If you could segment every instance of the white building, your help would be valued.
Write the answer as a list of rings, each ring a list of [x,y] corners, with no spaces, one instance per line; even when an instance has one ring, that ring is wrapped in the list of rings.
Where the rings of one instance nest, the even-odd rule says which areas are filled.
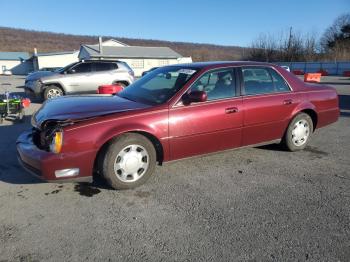
[[[32,71],[45,69],[50,70],[57,68],[62,67],[80,60],[91,60],[95,59],[102,60],[118,60],[126,62],[134,71],[136,76],[141,76],[142,72],[146,71],[154,67],[159,67],[173,64],[186,63],[191,63],[192,61],[191,57],[184,57],[168,47],[155,47],[131,46],[114,39],[110,39],[95,45],[81,45],[80,50],[76,51],[37,53],[35,48],[34,51],[34,55],[32,56],[25,52],[0,52],[0,74],[6,70],[11,70],[13,74],[27,74]]]
[[[14,74],[23,75],[21,74],[26,74],[31,71],[33,71],[33,66],[32,61],[28,60],[30,57],[29,53],[25,52],[0,52],[0,74],[4,74],[4,71],[9,70]]]
[[[136,76],[141,76],[142,72],[150,69],[154,67],[166,66],[167,65],[183,63],[191,63],[192,61],[191,57],[184,57],[168,47],[155,47],[133,46],[128,45],[113,39],[110,39],[99,44],[91,45],[82,45],[80,49],[79,56],[79,60],[91,60],[95,59],[100,60],[118,60],[126,62],[134,71]]]
[[[55,68],[64,67],[69,64],[80,61],[79,60],[78,55],[79,55],[79,51],[69,51],[65,52],[58,52],[38,53],[33,55],[33,62],[35,70],[47,69],[51,69]]]

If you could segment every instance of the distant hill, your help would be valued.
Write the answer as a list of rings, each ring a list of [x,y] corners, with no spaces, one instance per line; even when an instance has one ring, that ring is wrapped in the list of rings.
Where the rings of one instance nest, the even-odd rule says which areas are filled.
[[[0,27],[0,51],[26,51],[32,53],[34,48],[37,48],[38,52],[46,52],[63,51],[78,50],[81,44],[94,44],[98,42],[98,36],[93,36],[73,35],[60,33],[56,33],[36,31],[12,28],[4,27]],[[116,39],[129,45],[142,46],[166,46],[171,48],[184,56],[191,56],[194,61],[223,60],[243,60],[247,54],[248,56],[249,49],[236,46],[224,46],[208,44],[177,42],[166,41],[123,38],[112,36],[102,36],[104,40],[112,38]]]

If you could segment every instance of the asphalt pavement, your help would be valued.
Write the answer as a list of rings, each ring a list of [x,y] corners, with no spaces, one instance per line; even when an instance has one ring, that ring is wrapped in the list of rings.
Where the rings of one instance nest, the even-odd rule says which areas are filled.
[[[19,134],[30,127],[30,116],[41,104],[33,103],[27,113],[24,124],[10,119],[0,126],[0,261],[186,261],[350,261],[350,78],[324,77],[322,81],[336,87],[340,96],[341,116],[337,123],[316,131],[309,145],[304,151],[292,153],[283,151],[276,145],[242,149],[170,163],[156,169],[155,175],[144,185],[134,190],[124,191],[111,190],[101,179],[91,184],[52,184],[40,182],[21,169],[16,160],[15,141]],[[0,83],[8,82],[12,84],[9,91],[22,94],[23,77],[9,77],[1,76]]]

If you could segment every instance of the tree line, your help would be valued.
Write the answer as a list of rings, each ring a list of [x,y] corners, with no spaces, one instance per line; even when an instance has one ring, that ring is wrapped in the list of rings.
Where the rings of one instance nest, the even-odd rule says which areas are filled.
[[[72,35],[68,34],[45,32],[4,27],[0,27],[0,51],[25,51],[33,54],[33,48],[37,48],[38,52],[49,52],[68,51],[79,50],[81,44],[94,44],[98,43],[98,37],[94,36]],[[107,40],[113,38],[129,45],[136,46],[165,46],[169,47],[183,56],[191,56],[194,61],[225,60],[241,60],[249,48],[245,48],[236,46],[224,46],[208,44],[193,43],[177,42],[157,40],[136,39],[110,36],[103,36],[103,40]]]
[[[335,19],[332,25],[327,28],[320,39],[318,39],[315,33],[311,33],[303,34],[299,32],[295,32],[292,27],[289,30],[283,31],[277,34],[265,33],[261,34],[252,42],[250,52],[247,58],[250,60],[272,62],[282,61],[286,62],[309,61],[350,61],[350,13],[348,14],[344,14]]]

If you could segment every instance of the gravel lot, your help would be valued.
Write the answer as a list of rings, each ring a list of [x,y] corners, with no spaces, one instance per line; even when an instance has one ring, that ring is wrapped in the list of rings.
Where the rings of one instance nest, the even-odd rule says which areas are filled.
[[[15,149],[15,140],[23,130],[30,128],[30,114],[41,105],[33,103],[23,124],[7,121],[0,128],[0,261],[94,261],[98,260],[119,261],[181,261],[185,260],[228,261],[350,261],[350,78],[326,77],[322,81],[335,86],[340,94],[342,113],[338,122],[315,133],[310,144],[305,151],[294,153],[280,151],[276,145],[244,149],[167,164],[157,169],[154,177],[145,185],[132,191],[112,191],[101,181],[96,181],[93,185],[83,184],[55,184],[41,183],[22,170],[17,163]],[[23,78],[2,76],[0,83],[12,82],[11,92],[22,92]]]

